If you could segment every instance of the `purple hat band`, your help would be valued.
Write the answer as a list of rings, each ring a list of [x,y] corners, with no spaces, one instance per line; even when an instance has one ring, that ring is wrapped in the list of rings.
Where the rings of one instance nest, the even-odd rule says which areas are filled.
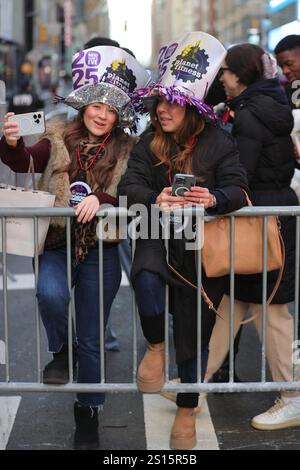
[[[188,89],[183,90],[179,89],[176,85],[165,86],[160,83],[153,83],[150,87],[137,89],[134,93],[130,94],[130,96],[135,107],[139,106],[139,113],[145,113],[149,112],[147,108],[142,104],[142,98],[149,97],[155,89],[158,91],[158,96],[162,96],[172,103],[176,103],[183,107],[183,106],[187,105],[195,106],[199,113],[199,114],[208,116],[213,122],[219,122],[219,118],[214,112],[211,106],[205,103],[201,100],[192,95],[192,92]]]

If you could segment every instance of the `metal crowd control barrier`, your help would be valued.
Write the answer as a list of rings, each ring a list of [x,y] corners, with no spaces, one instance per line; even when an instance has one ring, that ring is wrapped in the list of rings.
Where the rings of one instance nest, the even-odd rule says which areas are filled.
[[[78,384],[72,382],[73,373],[72,368],[72,304],[70,299],[68,315],[69,371],[69,383],[65,385],[46,385],[41,382],[41,347],[40,320],[37,299],[35,299],[37,368],[37,382],[10,382],[8,320],[7,269],[6,236],[6,218],[11,217],[34,218],[34,230],[35,254],[34,258],[35,288],[37,287],[39,264],[37,249],[38,229],[38,217],[66,217],[67,253],[67,270],[68,286],[71,292],[71,219],[75,214],[74,209],[50,208],[45,209],[9,208],[0,208],[0,218],[2,222],[3,307],[4,321],[5,361],[5,381],[0,382],[0,392],[100,392],[128,392],[137,390],[136,381],[137,357],[137,310],[133,290],[132,294],[132,320],[133,324],[132,345],[132,383],[107,383],[105,378],[104,355],[104,326],[102,273],[103,269],[103,241],[99,239],[99,265],[100,275],[99,280],[100,330],[101,382],[94,384]],[[247,392],[285,390],[300,390],[300,382],[296,378],[296,364],[293,370],[293,380],[289,382],[266,382],[266,326],[267,292],[267,222],[268,216],[296,216],[295,294],[295,313],[294,336],[295,345],[298,339],[299,307],[299,267],[300,245],[300,206],[287,206],[285,207],[246,207],[228,215],[231,222],[231,244],[233,248],[235,217],[256,216],[261,216],[264,220],[263,240],[264,244],[263,265],[262,326],[261,367],[261,382],[235,383],[233,378],[234,310],[234,249],[231,249],[230,294],[230,361],[229,382],[223,383],[205,383],[201,381],[201,297],[199,293],[197,303],[197,351],[198,373],[197,382],[188,384],[173,383],[169,381],[169,292],[166,286],[165,315],[165,375],[166,381],[163,391],[182,392]],[[134,213],[129,212],[123,208],[99,210],[97,214],[99,220],[110,215],[114,214],[118,217],[135,217]],[[185,215],[196,216],[198,236],[202,235],[199,221],[203,221],[204,213],[203,208],[190,207],[179,211]],[[201,251],[198,251],[197,258],[198,269],[197,280],[198,291],[200,294],[201,278]],[[165,244],[168,257],[168,224],[164,223]],[[132,240],[132,260],[135,252],[135,240]]]

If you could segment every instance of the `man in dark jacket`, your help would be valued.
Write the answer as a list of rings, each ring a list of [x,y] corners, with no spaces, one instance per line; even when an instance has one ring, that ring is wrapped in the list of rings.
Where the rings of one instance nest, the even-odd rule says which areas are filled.
[[[289,83],[289,84],[286,88],[286,93],[288,97],[289,103],[292,109],[296,109],[300,108],[300,95],[299,90],[300,81],[297,87],[293,88],[293,83],[300,79],[300,35],[289,35],[282,39],[277,45],[274,51],[276,55],[277,61]],[[296,168],[300,169],[299,160],[299,155],[295,146],[294,149],[295,160],[294,161]],[[300,337],[300,325],[299,323],[298,333],[298,337]]]
[[[296,80],[300,80],[300,35],[289,35],[282,39],[277,45],[274,50],[278,64],[281,68],[283,73],[287,79],[289,84],[286,88],[286,92],[292,109],[299,108],[300,106],[300,100],[299,91],[296,91],[298,87],[294,89],[292,85]]]

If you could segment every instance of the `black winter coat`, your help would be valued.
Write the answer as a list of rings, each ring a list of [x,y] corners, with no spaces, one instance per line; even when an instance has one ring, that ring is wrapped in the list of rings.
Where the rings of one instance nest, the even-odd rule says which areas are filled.
[[[210,189],[219,191],[226,202],[226,212],[231,212],[240,208],[246,203],[242,188],[247,190],[247,182],[245,170],[240,163],[237,148],[231,136],[210,124],[206,124],[206,128],[200,136],[194,152],[192,163],[193,173],[202,179],[201,185]],[[172,275],[167,266],[164,244],[161,239],[155,240],[149,239],[145,240],[139,239],[136,246],[136,251],[132,271],[132,280],[141,270],[148,270],[159,274],[170,287],[170,310],[174,315],[174,334],[177,363],[196,356],[196,297],[194,289],[182,285],[179,280]],[[128,206],[138,203],[142,203],[149,208],[163,188],[170,186],[168,175],[168,166],[159,164],[159,161],[150,150],[150,144],[155,133],[151,131],[144,134],[133,150],[129,159],[127,171],[123,176],[119,185],[119,194],[128,196]],[[184,240],[172,240],[170,244],[170,262],[187,278],[196,284],[195,256],[193,251],[184,251]],[[208,336],[212,332],[208,327]],[[215,286],[219,281],[215,279]],[[209,295],[214,295],[211,290]]]
[[[231,101],[228,106],[235,111],[232,134],[236,139],[240,154],[240,160],[247,170],[251,198],[254,206],[280,206],[299,205],[295,192],[289,187],[294,172],[295,162],[290,134],[293,127],[293,117],[284,92],[280,87],[277,79],[259,81],[248,87],[245,91]],[[294,296],[295,242],[295,219],[291,217],[280,218],[286,253],[286,264],[281,284],[272,303],[280,304],[292,301]],[[253,275],[251,276],[236,276],[235,291],[235,298],[247,302],[262,303],[262,275]],[[268,296],[271,292],[278,272],[268,273]]]

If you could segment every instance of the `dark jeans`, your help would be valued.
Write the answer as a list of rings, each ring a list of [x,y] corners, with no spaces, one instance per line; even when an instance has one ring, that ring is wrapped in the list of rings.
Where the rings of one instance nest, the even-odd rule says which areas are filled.
[[[165,284],[158,274],[144,270],[137,275],[134,282],[135,295],[138,307],[144,334],[147,339],[151,341],[151,337],[157,339],[156,343],[164,341],[164,325],[163,318],[165,306]],[[193,383],[197,381],[197,362],[196,357],[183,362],[178,365],[178,373],[182,383]],[[178,393],[177,398],[177,405],[181,407],[192,408],[197,407],[199,393]],[[202,365],[202,381],[206,370],[208,355],[207,347],[201,351]]]
[[[78,383],[99,383],[101,378],[100,373],[99,308],[99,274],[98,249],[91,249],[83,262],[78,265],[75,264],[74,254],[72,254],[72,285],[75,289],[76,333],[78,344]],[[65,249],[45,251],[40,257],[39,273],[37,291],[37,295],[41,317],[46,330],[49,344],[49,352],[59,352],[64,344],[68,344],[68,306],[70,299],[70,294],[67,283],[67,274],[66,253]],[[103,252],[104,314],[104,322],[107,322],[111,306],[121,282],[121,270],[117,247],[104,248]],[[103,404],[106,396],[102,393],[78,393],[79,402],[87,406],[97,406]]]

